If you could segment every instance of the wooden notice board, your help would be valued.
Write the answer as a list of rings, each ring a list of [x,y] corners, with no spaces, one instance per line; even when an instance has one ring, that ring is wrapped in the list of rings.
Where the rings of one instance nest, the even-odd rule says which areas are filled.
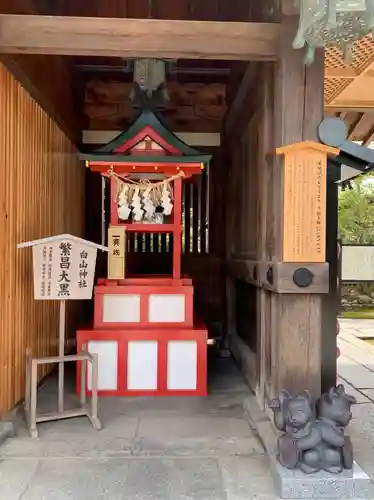
[[[108,248],[74,236],[69,234],[63,234],[18,244],[16,248],[23,248],[32,247],[33,254],[34,299],[39,300],[80,300],[91,299],[92,295],[96,261],[97,250],[108,251]]]
[[[339,150],[309,141],[303,142],[277,149],[275,154],[283,156],[283,197],[282,244],[282,262],[297,262],[320,263],[325,262],[326,258],[326,192],[327,158],[328,154],[338,155]]]

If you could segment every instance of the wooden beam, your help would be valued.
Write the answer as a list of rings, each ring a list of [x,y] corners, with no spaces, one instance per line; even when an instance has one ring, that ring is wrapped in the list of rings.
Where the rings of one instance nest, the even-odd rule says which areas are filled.
[[[361,123],[362,123],[365,118],[365,113],[360,113],[359,117],[353,122],[349,128],[348,135],[348,140],[352,140],[355,134],[357,129]]]
[[[363,140],[362,145],[365,147],[369,145],[370,143],[374,141],[374,126],[372,126],[370,130]]]
[[[340,112],[360,112],[364,113],[369,112],[374,112],[374,103],[373,103],[369,106],[361,105],[359,104],[355,106],[338,105],[336,104],[328,105],[324,105],[325,109],[329,111],[329,113]],[[364,103],[362,104],[366,104],[368,103]]]
[[[237,91],[233,101],[230,108],[227,113],[225,119],[225,127],[226,133],[230,134],[239,118],[239,117],[243,112],[247,112],[248,118],[250,118],[246,104],[250,90],[253,84],[256,73],[258,70],[258,65],[254,64],[249,64],[240,83]]]
[[[134,57],[151,57],[166,58],[252,60],[276,60],[279,26],[273,23],[212,22],[145,19],[66,17],[20,15],[0,15],[0,49],[2,53],[43,54],[62,55],[107,56],[127,58]]]
[[[327,108],[332,107],[338,108],[341,109],[350,109],[351,111],[355,111],[359,109],[369,109],[374,110],[374,100],[366,101],[362,101],[358,99],[357,100],[343,99],[339,102],[340,95],[338,95],[333,101],[331,104],[326,106]],[[350,87],[349,86],[344,89],[345,90]]]
[[[338,68],[330,67],[325,67],[325,78],[344,79],[353,79],[359,76],[358,72],[353,68],[349,67]]]

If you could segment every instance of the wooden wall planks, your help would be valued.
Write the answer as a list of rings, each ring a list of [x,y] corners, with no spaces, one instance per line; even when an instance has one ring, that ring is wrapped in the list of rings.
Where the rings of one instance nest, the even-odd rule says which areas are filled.
[[[73,87],[73,78],[72,69],[65,58],[58,56],[32,55],[27,55],[23,54],[15,55],[2,55],[0,60],[13,75],[32,96],[38,103],[59,125],[65,134],[76,144],[80,142],[81,138],[81,130],[82,124],[74,102],[75,96]]]
[[[78,162],[75,148],[54,122],[39,106],[4,67],[0,65],[0,147],[1,154],[0,171],[1,178],[0,189],[0,254],[2,258],[0,271],[0,415],[10,409],[24,397],[25,361],[25,349],[31,347],[36,356],[51,355],[57,353],[58,305],[53,302],[33,301],[31,250],[16,250],[17,243],[55,234],[66,232],[81,236],[84,229],[84,192],[85,170],[83,165]],[[80,312],[80,304],[72,304],[68,311],[68,320],[72,327]],[[39,375],[44,376],[51,367],[47,366]]]
[[[55,56],[15,54],[2,54],[0,60],[14,76],[41,106],[59,125],[62,129],[76,145],[80,142],[82,125],[80,121],[81,117],[78,111],[75,100],[78,93],[77,88],[79,86],[76,75],[73,83],[73,68],[70,60],[61,56]],[[43,0],[0,0],[0,14],[55,14],[53,7],[57,7],[57,1]]]

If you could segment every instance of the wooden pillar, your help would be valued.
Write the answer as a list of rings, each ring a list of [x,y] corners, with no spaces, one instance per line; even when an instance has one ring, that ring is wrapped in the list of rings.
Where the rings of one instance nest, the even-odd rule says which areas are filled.
[[[337,253],[338,231],[338,186],[336,182],[340,179],[340,170],[329,161],[327,169],[327,192],[326,215],[326,259],[329,265],[329,293],[323,296],[322,323],[322,333],[321,352],[322,356],[321,363],[321,382],[323,393],[336,383],[337,368],[337,361],[336,357],[337,341],[336,329],[337,325],[337,316],[340,311],[340,296],[338,286],[339,267]]]
[[[240,150],[237,138],[235,138],[235,148],[231,149],[229,142],[226,137],[226,151],[232,153],[227,155],[226,161],[229,166],[226,170],[225,183],[226,187],[225,214],[225,259],[227,270],[232,256],[237,250],[237,238],[236,223],[237,217],[235,199],[235,188],[237,184],[238,172],[238,165],[240,161]],[[229,338],[236,329],[235,306],[236,299],[235,296],[235,285],[231,275],[227,271],[226,280],[226,287],[225,291],[226,297],[226,332]]]
[[[312,293],[311,287],[294,287],[295,293],[283,293],[281,287],[270,297],[271,353],[271,377],[268,396],[274,396],[284,389],[294,392],[307,388],[315,396],[320,395],[321,385],[322,294],[317,291],[324,291],[326,276],[321,270],[325,265],[324,233],[316,235],[316,223],[312,224],[307,211],[303,212],[302,220],[296,220],[302,215],[296,213],[294,195],[297,190],[296,184],[305,183],[303,189],[311,192],[311,186],[316,187],[317,172],[321,183],[319,194],[324,207],[326,195],[326,154],[324,162],[317,158],[323,153],[315,151],[309,155],[315,159],[303,160],[303,153],[286,159],[283,154],[274,158],[272,169],[272,190],[267,221],[267,252],[273,263],[273,274],[279,273],[294,286],[295,270],[308,268],[322,287]],[[323,52],[317,53],[315,62],[307,68],[303,63],[304,52],[292,49],[292,44],[297,28],[298,16],[282,16],[281,20],[280,57],[275,74],[274,139],[276,147],[289,146],[305,141],[317,141],[317,128],[323,117],[324,59]],[[307,250],[309,240],[314,246],[314,253]],[[311,193],[311,203],[314,207],[317,202]],[[300,237],[304,242],[303,250],[300,244]],[[309,166],[314,171],[313,176],[308,170]],[[319,252],[317,258],[316,247],[319,243]],[[286,267],[283,262],[291,262]]]
[[[173,279],[180,279],[181,275],[181,247],[182,243],[181,238],[182,209],[182,178],[177,178],[174,182],[174,219],[173,242]]]
[[[258,170],[258,208],[257,212],[258,216],[257,223],[258,230],[257,251],[257,261],[261,263],[270,259],[267,247],[267,227],[268,213],[270,208],[269,201],[272,197],[271,174],[271,161],[266,154],[273,145],[273,125],[274,119],[273,115],[274,95],[274,68],[272,64],[266,63],[263,68],[261,104],[262,116],[259,127],[258,162],[257,166]],[[271,330],[269,322],[271,318],[271,293],[260,285],[257,290],[257,367],[257,384],[255,388],[257,399],[263,410],[266,403],[266,396],[268,391],[267,382],[271,380]],[[258,280],[262,265],[257,263],[254,279],[260,284]]]

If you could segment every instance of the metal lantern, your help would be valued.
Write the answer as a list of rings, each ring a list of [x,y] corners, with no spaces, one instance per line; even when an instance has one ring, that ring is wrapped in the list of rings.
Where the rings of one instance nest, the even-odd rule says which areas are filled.
[[[146,93],[148,97],[151,97],[153,93],[157,91],[166,81],[166,65],[165,61],[156,59],[139,59],[134,61],[134,80],[139,86],[142,91]]]
[[[305,59],[305,64],[310,64],[313,62],[316,48],[321,47],[339,47],[343,52],[345,64],[350,64],[352,57],[352,44],[374,30],[374,0],[296,0],[300,11],[300,18],[298,31],[293,44],[293,48],[299,49],[307,45],[307,51]]]
[[[158,59],[144,58],[142,59],[136,59],[134,62],[133,78],[134,84],[130,97],[133,104],[143,108],[149,106],[156,108],[163,108],[169,99],[166,87],[166,61]]]

